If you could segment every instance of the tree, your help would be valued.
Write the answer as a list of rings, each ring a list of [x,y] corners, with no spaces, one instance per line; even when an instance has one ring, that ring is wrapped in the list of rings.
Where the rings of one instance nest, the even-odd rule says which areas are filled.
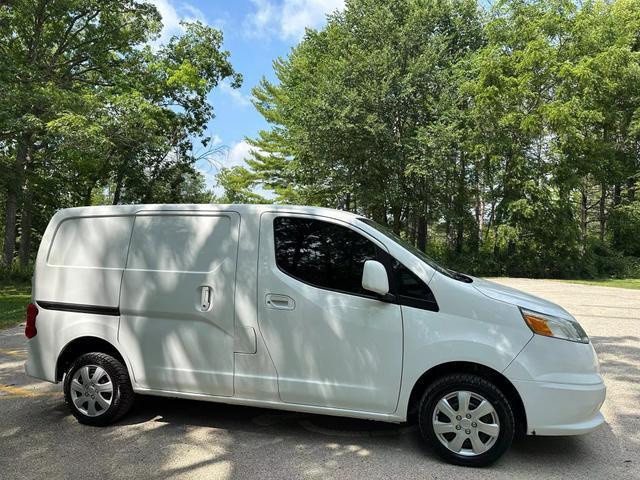
[[[184,24],[185,33],[154,50],[145,43],[157,36],[161,26],[159,14],[153,5],[132,0],[14,0],[0,6],[0,87],[4,94],[0,100],[0,159],[3,169],[2,187],[5,208],[3,264],[10,265],[19,239],[21,264],[27,264],[30,255],[34,213],[33,204],[50,200],[52,208],[91,203],[99,192],[109,188],[112,202],[203,200],[204,183],[195,169],[194,142],[201,138],[206,124],[214,114],[206,96],[222,79],[230,78],[233,88],[241,84],[241,76],[234,71],[228,59],[229,53],[221,49],[222,32],[197,22]],[[53,187],[59,193],[54,200],[48,190]]]
[[[217,199],[220,203],[266,204],[270,202],[265,198],[252,190],[256,185],[256,177],[244,167],[238,166],[229,168],[222,168],[217,175],[218,186],[223,189],[223,195]]]
[[[318,204],[360,212],[386,224],[424,250],[446,258],[450,264],[485,273],[556,276],[592,274],[602,262],[589,263],[598,250],[593,244],[608,242],[620,251],[629,235],[624,218],[635,224],[636,185],[640,168],[638,142],[640,110],[639,1],[501,0],[484,12],[475,1],[453,0],[350,0],[343,11],[330,15],[323,31],[310,30],[288,56],[273,62],[277,83],[264,80],[254,89],[255,105],[271,126],[251,141],[255,149],[249,175],[278,195],[277,201]]]
[[[58,112],[73,107],[82,91],[94,86],[108,84],[126,63],[135,46],[159,30],[160,22],[158,13],[152,6],[125,0],[87,1],[69,0],[47,1],[24,1],[16,0],[0,6],[0,55],[2,59],[0,85],[4,94],[0,102],[0,109],[3,113],[0,125],[0,138],[7,153],[5,184],[6,194],[3,263],[7,265],[11,264],[15,246],[17,213],[19,198],[34,168],[35,157],[42,145],[39,140],[47,122]]]
[[[477,6],[473,1],[399,1],[390,3],[370,1],[348,1],[346,11],[330,15],[326,29],[320,32],[310,31],[287,59],[279,59],[273,64],[280,84],[275,85],[265,80],[254,90],[257,108],[274,127],[269,131],[262,131],[252,144],[259,148],[251,167],[261,175],[265,186],[274,185],[277,193],[314,203],[362,211],[400,231],[412,210],[424,221],[431,195],[428,186],[433,161],[417,139],[449,112],[439,110],[451,97],[450,80],[461,71],[455,67],[480,40],[480,25]],[[421,206],[411,205],[417,189],[421,189]],[[440,148],[453,150],[450,137],[446,146]],[[285,181],[299,186],[286,188]]]

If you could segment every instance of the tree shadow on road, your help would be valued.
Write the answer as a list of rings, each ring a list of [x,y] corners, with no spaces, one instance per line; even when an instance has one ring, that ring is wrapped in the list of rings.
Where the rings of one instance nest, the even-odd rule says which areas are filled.
[[[144,396],[139,396],[133,411],[116,425],[104,429],[79,425],[68,411],[60,394],[31,398],[2,399],[0,405],[0,466],[3,478],[76,478],[94,473],[103,478],[166,478],[170,477],[239,479],[256,478],[429,478],[477,478],[478,474],[488,474],[495,478],[535,477],[550,478],[573,477],[602,478],[638,476],[639,429],[640,379],[640,338],[635,336],[617,337],[592,337],[600,358],[602,371],[611,393],[605,406],[605,417],[615,425],[615,430],[608,424],[588,435],[573,437],[528,437],[516,440],[511,450],[491,468],[480,472],[444,464],[428,445],[423,444],[415,425],[387,423],[204,402]]]

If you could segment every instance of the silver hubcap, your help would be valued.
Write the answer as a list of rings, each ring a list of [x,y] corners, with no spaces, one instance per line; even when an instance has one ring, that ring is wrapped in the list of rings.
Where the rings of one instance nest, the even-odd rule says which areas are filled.
[[[87,365],[78,369],[73,375],[70,386],[70,391],[73,403],[78,410],[85,415],[92,417],[100,416],[105,413],[110,406],[113,398],[113,384],[110,377],[102,367],[94,365]]]
[[[468,391],[456,391],[448,394],[439,400],[433,414],[432,423],[434,431],[439,441],[452,452],[467,456],[476,456],[488,451],[495,443],[499,435],[500,429],[498,415],[491,403],[479,394]]]

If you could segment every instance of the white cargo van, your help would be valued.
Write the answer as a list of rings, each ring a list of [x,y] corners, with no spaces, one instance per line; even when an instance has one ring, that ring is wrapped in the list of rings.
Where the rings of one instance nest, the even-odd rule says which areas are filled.
[[[604,423],[599,409],[606,395],[595,352],[584,330],[566,310],[543,299],[443,268],[373,221],[345,212],[312,207],[223,205],[141,205],[66,209],[56,213],[47,228],[38,253],[26,328],[29,354],[26,369],[29,375],[52,382],[64,381],[65,400],[80,423],[103,426],[118,420],[133,405],[134,393],[186,398],[402,423],[415,411],[423,437],[448,461],[464,465],[486,465],[501,456],[517,431],[532,435],[569,435],[589,432]]]

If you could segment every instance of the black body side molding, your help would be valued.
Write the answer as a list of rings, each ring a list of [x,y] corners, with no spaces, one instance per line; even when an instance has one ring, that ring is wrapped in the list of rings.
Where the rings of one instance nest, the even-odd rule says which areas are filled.
[[[120,316],[119,307],[113,307],[94,305],[80,304],[56,302],[44,301],[40,301],[36,300],[36,304],[43,309],[92,314],[114,316]]]

